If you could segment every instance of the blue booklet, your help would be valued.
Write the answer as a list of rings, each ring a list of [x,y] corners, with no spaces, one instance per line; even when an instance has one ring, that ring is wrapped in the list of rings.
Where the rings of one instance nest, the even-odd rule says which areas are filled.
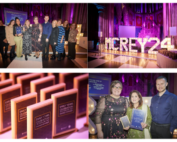
[[[17,26],[16,29],[16,33],[17,35],[22,33],[21,27]]]
[[[143,131],[143,129],[141,125],[142,122],[146,122],[145,121],[146,112],[142,110],[137,109],[133,109],[132,113],[131,124],[130,123],[130,128],[137,129]]]

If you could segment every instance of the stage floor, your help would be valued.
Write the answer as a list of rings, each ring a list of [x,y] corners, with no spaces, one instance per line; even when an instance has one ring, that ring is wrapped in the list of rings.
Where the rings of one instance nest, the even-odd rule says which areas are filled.
[[[159,68],[157,65],[157,56],[155,55],[150,55],[146,53],[139,53],[125,52],[109,50],[103,50],[101,53],[101,54],[97,52],[89,52],[88,55],[88,68]]]
[[[85,127],[84,125],[86,122],[86,117],[80,117],[82,118],[78,118],[76,122],[76,127],[78,130],[78,132],[70,133],[67,134],[56,138],[54,139],[88,139],[89,135],[88,137],[89,132],[88,131],[88,127]],[[0,139],[12,139],[12,131],[10,130],[4,133],[0,134]]]
[[[0,56],[0,68],[87,68],[87,49],[85,49],[77,45],[76,46],[76,56],[75,60],[69,60],[66,56],[65,59],[64,60],[58,61],[57,59],[53,60],[50,60],[51,57],[53,53],[50,47],[49,50],[49,58],[48,60],[44,59],[41,58],[43,57],[36,59],[36,58],[32,56],[30,58],[28,55],[29,60],[27,61],[26,61],[24,56],[21,58],[17,58],[17,56],[14,60],[10,60],[10,58],[8,58],[3,61],[1,55]],[[67,56],[68,53],[68,46],[65,46],[65,52]],[[42,54],[41,52],[40,54]],[[9,57],[9,54],[8,55]]]

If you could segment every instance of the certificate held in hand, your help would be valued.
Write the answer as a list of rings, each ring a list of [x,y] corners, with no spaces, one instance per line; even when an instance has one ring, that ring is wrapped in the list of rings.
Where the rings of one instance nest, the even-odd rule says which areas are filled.
[[[145,121],[145,118],[146,112],[142,110],[137,109],[133,109],[131,121],[130,128],[131,128],[143,131],[143,129],[141,125],[141,123]]]
[[[17,34],[22,34],[21,27],[17,26],[16,29],[16,34],[19,35]]]

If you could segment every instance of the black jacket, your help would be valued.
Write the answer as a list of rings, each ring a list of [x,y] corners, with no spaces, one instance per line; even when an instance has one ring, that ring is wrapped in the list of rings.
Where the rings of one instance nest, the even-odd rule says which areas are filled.
[[[52,31],[49,39],[49,43],[52,45],[54,45],[54,42],[56,42],[56,46],[58,42],[59,28],[57,27],[53,28],[52,27]]]
[[[5,26],[0,26],[0,41],[4,41],[2,40],[6,39]]]

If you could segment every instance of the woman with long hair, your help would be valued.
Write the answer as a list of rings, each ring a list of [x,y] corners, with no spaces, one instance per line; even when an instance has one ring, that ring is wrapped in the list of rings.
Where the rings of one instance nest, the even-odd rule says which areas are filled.
[[[56,47],[58,43],[57,40],[58,42],[59,28],[57,26],[57,20],[53,20],[52,23],[52,28],[53,26],[52,30],[49,41],[50,45],[52,46],[53,54],[51,58],[51,60],[55,60],[56,56],[55,53],[56,55]]]
[[[23,27],[23,53],[25,56],[25,60],[28,60],[27,55],[31,54],[32,52],[32,44],[31,37],[32,31],[32,27],[30,27],[30,21],[27,19],[25,22],[24,26]]]
[[[38,21],[38,17],[36,16],[32,19],[34,20],[34,24],[32,26],[32,46],[33,50],[35,53],[34,57],[36,57],[36,59],[39,58],[40,54],[39,52],[42,51],[41,36],[42,38],[42,26]]]
[[[15,42],[13,32],[13,27],[15,23],[14,19],[13,21],[12,19],[6,27],[5,26],[6,37],[7,41],[11,47],[10,54],[10,58],[14,58],[16,56],[15,51]]]
[[[22,52],[22,47],[23,43],[21,42],[23,42],[22,37],[23,36],[22,33],[22,28],[20,22],[20,20],[17,16],[15,19],[15,23],[13,29],[14,38],[16,45],[16,49],[17,57],[23,57]]]
[[[65,35],[65,31],[62,25],[61,26],[62,21],[60,18],[57,22],[57,24],[59,29],[58,42],[57,40],[58,44],[56,47],[56,51],[58,52],[58,61],[62,60],[61,59],[62,54],[64,51],[64,47],[65,37],[64,39]],[[63,58],[64,60],[64,57]]]
[[[76,37],[78,32],[76,29],[77,24],[76,23],[72,23],[71,26],[70,32],[69,32],[68,47],[68,58],[71,59],[75,59],[76,49],[75,51],[75,46],[77,41]]]
[[[143,104],[142,96],[140,92],[136,90],[134,90],[130,92],[129,97],[130,107],[128,107],[126,114],[128,116],[129,120],[131,120],[132,114],[133,109],[137,109],[144,110],[146,112],[145,121],[146,122],[142,122],[141,125],[143,129],[143,131],[137,130],[138,129],[134,129],[127,127],[123,129],[128,130],[128,138],[135,138],[135,139],[139,138],[143,138],[150,139],[151,137],[149,129],[151,125],[152,118],[150,109],[147,105]]]

